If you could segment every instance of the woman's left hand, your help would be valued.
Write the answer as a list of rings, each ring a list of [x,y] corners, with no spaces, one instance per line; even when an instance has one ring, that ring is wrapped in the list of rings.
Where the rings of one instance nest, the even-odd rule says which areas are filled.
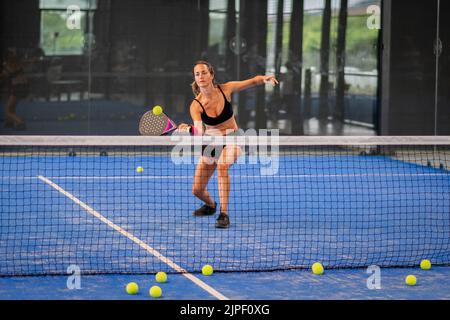
[[[263,80],[265,84],[270,83],[274,86],[275,86],[280,83],[278,81],[275,77],[276,76],[270,75],[265,75],[264,77],[263,75]]]

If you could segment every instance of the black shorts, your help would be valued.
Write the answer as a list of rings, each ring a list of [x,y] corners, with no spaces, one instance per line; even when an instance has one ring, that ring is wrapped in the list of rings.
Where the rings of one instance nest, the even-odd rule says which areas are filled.
[[[202,148],[202,156],[218,159],[226,145],[203,145]],[[226,135],[227,136],[238,136],[242,134],[239,130]]]
[[[208,157],[210,158],[214,158],[218,159],[220,156],[222,152],[225,147],[225,145],[220,146],[208,145],[203,145],[202,148],[202,156]]]

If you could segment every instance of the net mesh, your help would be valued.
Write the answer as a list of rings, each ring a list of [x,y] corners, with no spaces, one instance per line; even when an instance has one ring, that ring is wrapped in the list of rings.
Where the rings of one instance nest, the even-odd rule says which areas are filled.
[[[219,211],[214,216],[196,217],[191,213],[203,204],[193,193],[196,168],[200,160],[201,145],[190,140],[181,144],[172,137],[32,137],[2,136],[0,140],[0,276],[66,274],[69,266],[77,265],[83,274],[116,273],[199,272],[204,264],[212,264],[216,271],[263,271],[310,267],[312,263],[319,261],[327,268],[379,266],[401,267],[418,265],[422,258],[430,259],[433,264],[450,264],[450,137],[278,137],[267,145],[256,143],[241,147],[241,154],[233,165],[226,171],[227,163],[219,163],[207,185],[207,190],[220,207],[223,203],[227,178],[229,182],[228,212],[231,224],[227,230],[214,228]],[[142,167],[144,172],[137,172],[136,167]]]

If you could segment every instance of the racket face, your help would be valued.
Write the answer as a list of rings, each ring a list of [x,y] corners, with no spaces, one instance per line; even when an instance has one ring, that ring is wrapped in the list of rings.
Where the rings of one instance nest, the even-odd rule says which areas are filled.
[[[155,115],[152,111],[148,111],[141,117],[139,125],[139,131],[141,135],[156,136],[163,135],[169,133],[177,128],[176,124],[164,113],[162,113],[159,115]]]

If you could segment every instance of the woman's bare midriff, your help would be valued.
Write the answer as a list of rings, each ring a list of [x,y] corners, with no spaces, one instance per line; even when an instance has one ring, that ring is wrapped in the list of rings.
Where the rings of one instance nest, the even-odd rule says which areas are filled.
[[[205,134],[208,135],[225,135],[238,130],[238,127],[234,116],[232,117],[226,121],[218,125],[214,126],[205,125],[206,129]]]

